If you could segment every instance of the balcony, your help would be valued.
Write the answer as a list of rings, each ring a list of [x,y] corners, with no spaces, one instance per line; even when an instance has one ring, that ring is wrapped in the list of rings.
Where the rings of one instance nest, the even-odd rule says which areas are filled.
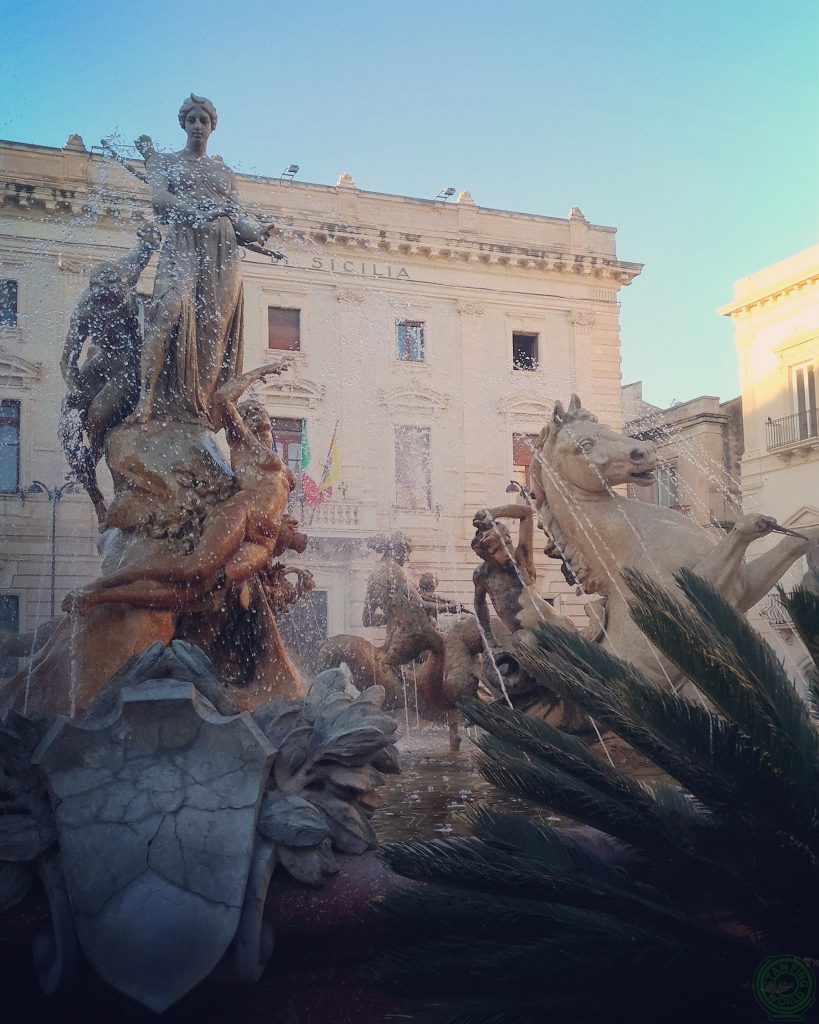
[[[776,419],[767,418],[766,427],[767,451],[775,451],[801,445],[806,442],[810,448],[819,444],[819,410],[814,407],[798,413]]]
[[[782,629],[793,629],[793,624],[791,618],[784,605],[778,593],[775,592],[769,595],[768,603],[760,612],[762,618],[766,620],[771,627]]]
[[[374,504],[358,502],[352,500],[331,498],[316,506],[292,501],[288,512],[300,520],[301,526],[308,534],[343,535],[373,533],[376,529],[376,512]]]

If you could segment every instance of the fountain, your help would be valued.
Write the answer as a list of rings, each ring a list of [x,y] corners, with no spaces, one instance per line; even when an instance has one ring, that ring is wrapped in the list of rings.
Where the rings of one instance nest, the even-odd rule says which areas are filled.
[[[210,101],[192,94],[178,113],[188,143],[178,154],[159,153],[146,136],[138,140],[157,221],[142,227],[131,253],[96,269],[73,314],[61,366],[67,389],[59,431],[69,465],[89,495],[100,524],[101,576],[65,599],[63,619],[34,628],[30,663],[0,693],[5,712],[0,739],[0,912],[17,906],[37,879],[48,897],[51,925],[34,946],[38,973],[45,992],[69,990],[83,955],[110,987],[160,1013],[208,978],[257,983],[272,953],[273,872],[319,890],[332,875],[371,869],[376,837],[370,820],[384,775],[397,772],[396,720],[387,712],[405,706],[411,678],[418,718],[448,719],[451,748],[459,747],[457,702],[480,694],[524,707],[575,733],[597,726],[538,685],[517,662],[539,621],[579,628],[538,593],[533,553],[536,519],[548,537],[548,551],[589,596],[587,636],[636,664],[650,681],[680,689],[684,681],[629,620],[623,566],[640,568],[666,585],[683,565],[706,577],[742,611],[753,605],[809,546],[808,536],[790,535],[771,551],[745,564],[748,544],[780,527],[768,517],[745,517],[719,542],[676,512],[626,500],[614,488],[651,479],[653,448],[603,427],[574,397],[567,410],[558,402],[534,449],[533,492],[522,490],[522,502],[475,511],[474,613],[435,592],[435,578],[416,587],[405,568],[413,543],[400,529],[371,538],[368,547],[382,557],[369,577],[361,625],[387,631],[382,645],[346,633],[329,638],[318,653],[319,673],[307,689],[282,640],[276,618],[315,586],[311,573],[287,558],[304,552],[309,539],[291,513],[295,475],[274,446],[270,416],[248,391],[292,372],[286,357],[243,373],[243,301],[240,249],[278,258],[267,246],[271,226],[242,211],[231,172],[206,151],[218,115]],[[160,254],[144,337],[136,307],[135,282],[157,248]],[[113,479],[113,500],[107,505],[95,475],[103,456]],[[515,549],[504,519],[520,523]],[[407,471],[406,489],[425,490]],[[445,614],[458,617],[447,629],[437,620]],[[366,904],[373,885],[353,899]]]
[[[375,848],[371,817],[383,772],[396,772],[395,719],[380,710],[386,693],[379,685],[356,691],[345,668],[322,672],[305,691],[279,635],[275,616],[313,585],[309,572],[276,561],[288,551],[303,552],[307,539],[286,509],[296,478],[274,449],[270,420],[260,402],[239,400],[254,383],[287,370],[283,359],[241,375],[243,336],[240,245],[262,249],[270,228],[241,211],[230,170],[207,156],[207,140],[218,119],[210,101],[191,95],[178,113],[188,144],[176,154],[161,154],[141,139],[156,217],[166,228],[144,340],[136,313],[135,282],[162,237],[154,224],[144,227],[131,254],[97,269],[74,311],[61,365],[68,390],[61,419],[61,436],[71,467],[91,498],[101,525],[102,576],[64,601],[64,620],[43,635],[29,666],[5,687],[0,757],[0,910],[14,908],[38,878],[49,900],[52,927],[36,940],[35,961],[43,990],[54,993],[71,988],[82,954],[109,986],[160,1013],[215,971],[226,981],[257,981],[274,946],[265,902],[276,866],[307,886],[320,887],[347,861]],[[107,507],[96,481],[96,465],[103,454],[114,481],[114,498]],[[228,464],[216,439],[222,429],[231,455]]]

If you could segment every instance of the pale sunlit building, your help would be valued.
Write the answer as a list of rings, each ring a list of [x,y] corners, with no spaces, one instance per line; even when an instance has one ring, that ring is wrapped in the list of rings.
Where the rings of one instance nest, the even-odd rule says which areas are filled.
[[[731,318],[735,326],[743,407],[745,450],[741,464],[743,506],[748,513],[758,511],[774,515],[782,524],[798,531],[800,527],[819,524],[819,404],[816,399],[819,374],[819,244],[735,282],[734,299],[717,311]],[[776,597],[771,597],[760,611],[785,642],[792,644],[792,634]],[[786,583],[798,583],[808,568],[803,560],[786,578]]]
[[[318,587],[295,631],[317,640],[329,633],[360,631],[365,580],[374,562],[365,541],[376,532],[401,529],[415,542],[411,573],[435,572],[440,592],[471,604],[473,514],[478,508],[509,502],[508,481],[528,477],[529,437],[537,434],[557,401],[576,391],[602,421],[621,426],[618,294],[642,269],[616,256],[615,229],[590,223],[576,207],[566,219],[481,208],[466,191],[419,199],[366,192],[344,173],[334,187],[276,178],[239,176],[239,193],[247,208],[282,226],[274,243],[288,258],[278,265],[257,254],[245,253],[245,369],[288,353],[293,371],[255,389],[272,415],[279,449],[295,471],[308,473],[293,508],[313,540],[299,562],[314,571]],[[130,249],[138,226],[152,213],[142,182],[71,137],[63,149],[0,142],[0,521],[0,615],[7,627],[28,631],[50,613],[52,550],[56,607],[68,591],[97,574],[96,523],[85,495],[65,492],[58,502],[39,492],[20,497],[38,479],[53,493],[68,471],[55,437],[63,386],[58,364],[72,308],[96,264]],[[579,614],[580,599],[569,593],[555,564],[541,557],[539,586],[544,593],[566,593],[566,611]],[[335,436],[333,495],[311,506],[309,482],[319,483]],[[140,280],[139,289],[149,303],[155,257]]]

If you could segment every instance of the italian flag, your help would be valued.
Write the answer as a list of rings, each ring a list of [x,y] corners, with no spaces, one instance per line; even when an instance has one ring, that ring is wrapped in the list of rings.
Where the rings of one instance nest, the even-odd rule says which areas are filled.
[[[305,418],[302,422],[301,439],[301,457],[300,461],[301,471],[301,482],[304,501],[310,505],[318,505],[321,501],[319,487],[307,471],[312,457],[308,437],[307,422]]]
[[[339,449],[337,438],[337,422],[333,434],[321,478],[318,484],[305,470],[310,461],[310,452],[306,445],[306,421],[303,429],[302,452],[302,486],[305,502],[312,506],[316,506],[332,496],[333,488],[341,479],[341,467]],[[308,455],[305,461],[305,449]]]

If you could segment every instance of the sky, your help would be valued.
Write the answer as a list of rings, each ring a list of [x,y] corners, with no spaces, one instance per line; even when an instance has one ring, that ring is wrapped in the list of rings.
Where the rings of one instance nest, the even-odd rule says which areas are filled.
[[[732,324],[714,311],[733,296],[733,281],[819,242],[819,0],[625,0],[451,1],[361,0],[353,4],[313,0],[225,0],[116,2],[31,0],[25,4],[5,1],[0,56],[0,138],[61,147],[71,131],[81,134],[89,146],[114,133],[129,142],[145,132],[163,149],[182,146],[175,111],[190,91],[212,98],[220,114],[211,148],[236,170],[276,177],[290,163],[300,164],[299,180],[331,184],[346,170],[361,189],[432,198],[444,187],[467,188],[480,206],[562,217],[578,205],[591,222],[616,226],[619,258],[646,264],[641,276],[620,292],[623,383],[643,379],[645,399],[662,406],[707,393],[730,399],[739,389]]]

